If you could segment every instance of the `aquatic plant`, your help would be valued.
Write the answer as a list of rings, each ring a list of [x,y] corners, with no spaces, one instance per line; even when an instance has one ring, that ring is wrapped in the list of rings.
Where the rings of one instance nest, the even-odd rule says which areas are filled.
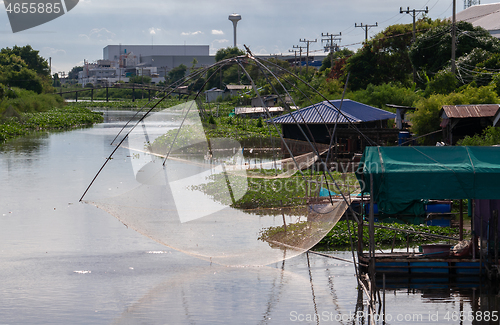
[[[423,243],[436,242],[436,238],[423,235],[396,231],[388,229],[379,228],[375,228],[375,242],[377,246],[388,245],[392,245],[394,239],[396,246],[404,245],[406,248],[407,234],[411,245]],[[350,241],[347,221],[339,221],[335,226],[318,244],[315,248],[319,250],[340,249],[345,249],[350,248]],[[395,223],[389,224],[379,223],[382,225],[394,228],[445,236],[454,237],[458,237],[459,229],[457,228],[433,226],[397,224]],[[369,236],[368,227],[363,227],[363,246],[368,248],[368,242]],[[352,222],[350,228],[353,235],[353,240],[355,247],[357,244],[357,226]]]
[[[19,118],[13,117],[4,120],[4,123],[0,124],[0,141],[3,142],[9,139],[28,134],[33,131],[63,129],[67,129],[79,126],[88,126],[102,121],[103,119],[102,115],[83,108],[55,108],[46,112],[30,113],[21,113]]]

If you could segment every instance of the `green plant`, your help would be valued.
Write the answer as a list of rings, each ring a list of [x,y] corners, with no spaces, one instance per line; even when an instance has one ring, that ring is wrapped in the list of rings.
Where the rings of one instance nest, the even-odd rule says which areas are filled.
[[[407,237],[411,243],[416,244],[432,242],[437,242],[436,238],[420,234],[410,233],[381,228],[375,228],[375,242],[377,246],[392,245],[394,239],[396,246],[406,245]],[[315,249],[350,249],[350,241],[347,221],[339,221],[332,229],[318,244]],[[387,226],[393,228],[399,229],[445,236],[451,237],[458,236],[459,230],[458,228],[432,226],[416,225],[394,224],[396,223],[386,224],[380,223],[380,225]],[[351,220],[350,230],[353,235],[353,242],[356,247],[357,244],[357,226]],[[368,242],[369,236],[368,227],[363,227],[363,246],[368,248]]]

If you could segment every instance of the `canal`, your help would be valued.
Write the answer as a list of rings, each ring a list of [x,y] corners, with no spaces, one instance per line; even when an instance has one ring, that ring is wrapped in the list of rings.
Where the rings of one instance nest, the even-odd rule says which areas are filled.
[[[312,254],[301,254],[260,267],[228,267],[197,258],[161,244],[128,227],[107,212],[92,205],[79,202],[81,195],[112,149],[109,144],[131,113],[106,111],[105,122],[90,128],[39,134],[14,140],[0,146],[0,324],[282,324],[293,323],[316,324],[368,324],[366,298],[358,291],[353,264]],[[385,301],[385,319],[387,324],[459,324],[500,323],[498,312],[500,308],[498,293],[478,279],[467,279],[461,283],[438,279],[431,284],[405,280],[398,282],[388,280],[387,289],[381,296]],[[224,238],[226,246],[238,246],[241,239],[237,235]],[[351,259],[350,252],[327,252],[342,259]],[[123,170],[111,170],[103,180],[127,172]],[[115,159],[125,159],[126,153],[118,154]],[[375,323],[383,324],[382,316]]]

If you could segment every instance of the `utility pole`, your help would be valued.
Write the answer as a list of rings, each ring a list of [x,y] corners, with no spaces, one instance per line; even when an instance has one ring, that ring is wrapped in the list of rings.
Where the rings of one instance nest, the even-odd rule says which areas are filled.
[[[297,61],[297,52],[299,51],[295,50],[290,50],[290,49],[287,51],[295,53],[294,54],[294,68],[296,71]]]
[[[315,41],[303,39],[299,39],[300,42],[303,42],[307,44],[307,49],[306,66],[306,73],[308,73],[308,69],[309,65],[308,66],[309,56],[309,47],[310,43],[318,42],[317,41],[317,39],[313,40]]]
[[[451,70],[452,74],[455,74],[456,70],[455,54],[456,48],[456,0],[453,0],[453,5],[452,24],[452,44],[451,63]]]
[[[365,24],[364,26],[362,22],[360,25],[357,25],[357,23],[355,23],[355,27],[360,27],[365,29],[365,43],[369,42],[368,41],[368,30],[372,27],[378,27],[378,23],[377,21],[375,25],[371,25]]]
[[[330,37],[330,38],[320,40],[323,41],[329,41],[325,47],[325,52],[329,51],[331,56],[331,70],[333,67],[334,60],[333,56],[333,52],[338,51],[338,47],[337,43],[334,43],[334,41],[338,41],[340,42],[341,40],[340,35],[341,37],[341,32],[338,33],[340,34],[333,34],[325,33],[327,34],[322,33],[321,36],[324,37]]]
[[[428,13],[428,8],[427,5],[425,9],[414,9],[410,10],[408,6],[406,10],[403,10],[401,6],[400,9],[400,14],[404,13],[412,15],[413,19],[412,41],[413,44],[416,40],[416,21],[415,21],[417,13]],[[416,70],[414,65],[412,65],[413,67],[413,81],[416,82]]]
[[[299,60],[300,64],[299,69],[300,72],[302,68],[302,49],[306,48],[298,45],[294,45],[293,48],[299,49],[299,55],[300,53]]]

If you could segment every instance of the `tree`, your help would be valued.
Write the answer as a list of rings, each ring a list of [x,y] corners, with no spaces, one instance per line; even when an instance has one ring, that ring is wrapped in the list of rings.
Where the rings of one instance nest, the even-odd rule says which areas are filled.
[[[61,85],[61,81],[60,81],[58,73],[54,73],[56,74],[53,74],[53,86],[56,87],[60,87]]]
[[[416,103],[417,110],[411,115],[412,127],[412,131],[418,135],[421,136],[440,130],[440,116],[439,114],[443,105],[455,105],[478,104],[487,104],[498,103],[499,101],[498,97],[494,89],[493,85],[476,88],[477,87],[468,86],[459,92],[451,93],[447,95],[439,94],[432,95],[427,98],[423,98]],[[429,140],[429,138],[422,138],[421,143],[432,144],[436,140]]]
[[[451,54],[451,25],[449,22],[445,25],[436,27],[419,36],[416,41],[411,47],[409,53],[411,62],[416,66],[417,70],[424,71],[430,76],[432,76],[441,70],[450,66]],[[474,27],[471,23],[460,21],[456,25],[457,30],[456,43],[456,56],[458,62],[462,56],[470,54],[474,50],[481,49],[493,53],[500,53],[500,40],[490,35],[488,31],[480,27]]]
[[[11,87],[17,87],[33,91],[37,93],[42,93],[44,88],[44,82],[40,76],[33,70],[28,68],[23,59],[16,55],[0,51],[0,82]]]
[[[350,73],[350,77],[349,81],[351,89],[355,90],[364,88],[369,84],[378,85],[390,82],[399,82],[405,85],[409,85],[413,82],[412,77],[412,63],[409,57],[409,50],[412,43],[412,24],[396,24],[388,27],[366,43],[357,53],[348,58],[345,71]],[[432,20],[429,18],[423,18],[416,22],[417,35],[424,33],[428,29],[448,23],[440,20]]]
[[[324,71],[330,68],[329,74],[329,78],[338,79],[342,76],[344,67],[345,67],[348,57],[353,56],[354,52],[346,48],[340,50],[335,52],[330,52],[327,56],[322,62],[322,66],[320,67],[319,71]],[[333,61],[333,67],[331,66]]]
[[[236,47],[230,47],[226,48],[222,48],[217,51],[215,57],[215,61],[218,62],[223,60],[226,59],[243,55],[245,55],[245,52]]]
[[[76,66],[71,69],[71,70],[68,74],[68,79],[78,79],[78,75],[80,71],[83,71],[84,67],[82,66]]]
[[[129,83],[140,84],[150,84],[152,79],[151,77],[147,76],[134,76],[129,78]]]
[[[166,81],[170,83],[174,83],[184,78],[187,68],[184,64],[180,64],[180,65],[176,67],[169,71],[168,76],[168,81],[166,77]]]
[[[477,134],[471,137],[467,136],[463,139],[459,140],[457,143],[458,145],[467,146],[491,146],[500,144],[500,128],[492,126],[489,126],[485,129],[484,129],[481,135]]]
[[[38,55],[39,51],[34,50],[29,44],[23,47],[16,46],[11,49],[7,47],[2,49],[0,53],[4,54],[9,55],[13,54],[21,58],[26,64],[28,69],[34,70],[38,75],[50,78],[50,69],[46,59]]]
[[[442,70],[436,74],[432,79],[428,81],[425,91],[425,96],[427,97],[433,94],[448,94],[456,90],[458,85],[458,82],[455,76],[451,71],[447,70]]]
[[[216,87],[223,88],[227,84],[233,83],[237,83],[239,79],[239,75],[238,68],[234,65],[229,66],[221,67],[219,72],[215,75],[214,73],[218,70],[217,66],[212,68],[207,71],[207,78],[212,77],[207,83],[206,88],[208,89]],[[245,52],[236,47],[229,47],[227,48],[222,48],[217,51],[215,57],[215,61],[217,62],[234,57],[240,56],[245,54]]]

